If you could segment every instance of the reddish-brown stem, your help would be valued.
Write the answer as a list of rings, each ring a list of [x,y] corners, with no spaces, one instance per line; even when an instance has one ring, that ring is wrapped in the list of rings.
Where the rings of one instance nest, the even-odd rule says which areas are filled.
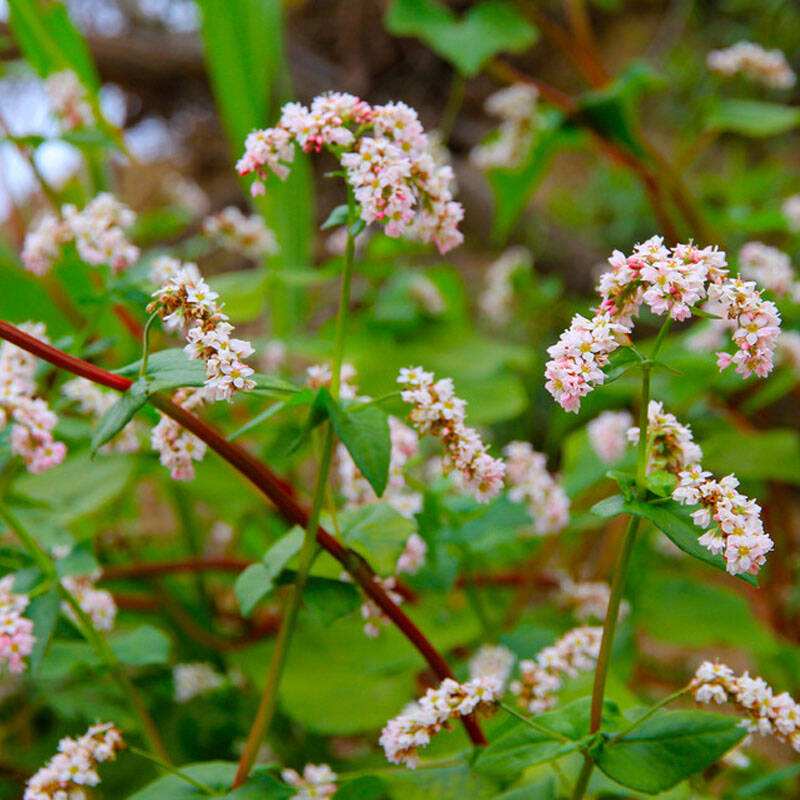
[[[199,418],[167,399],[156,395],[149,398],[152,404],[199,438],[244,476],[272,502],[288,522],[305,527],[308,521],[308,511],[288,492],[286,483],[261,462],[241,447],[226,440],[222,435]],[[317,531],[317,542],[344,567],[365,593],[382,611],[420,653],[440,680],[454,676],[447,662],[415,624],[388,596],[380,583],[375,580],[375,573],[363,557],[344,546],[320,526]],[[0,320],[0,337],[58,367],[97,383],[122,392],[126,391],[132,383],[128,378],[114,374],[38,340],[7,322]],[[486,739],[474,717],[461,718],[472,741],[475,745],[486,745]]]

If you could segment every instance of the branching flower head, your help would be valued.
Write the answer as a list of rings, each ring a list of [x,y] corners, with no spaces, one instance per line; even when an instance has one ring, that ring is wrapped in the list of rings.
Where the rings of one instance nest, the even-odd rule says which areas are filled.
[[[246,138],[244,155],[236,165],[240,175],[256,174],[257,178],[252,187],[253,194],[262,194],[269,172],[286,179],[296,144],[309,154],[327,149],[340,161],[364,222],[382,224],[387,235],[435,243],[442,253],[461,243],[463,238],[457,227],[464,214],[461,205],[453,200],[451,191],[452,171],[450,167],[437,165],[430,151],[429,143],[415,111],[401,102],[372,106],[357,97],[342,93],[328,93],[315,98],[309,108],[297,102],[286,104],[277,125],[272,128],[254,131]]]
[[[26,595],[13,592],[14,575],[10,575],[0,579],[0,666],[5,665],[11,673],[22,673],[26,667],[25,658],[31,654],[36,640],[33,622],[22,615],[29,603],[29,599]]]

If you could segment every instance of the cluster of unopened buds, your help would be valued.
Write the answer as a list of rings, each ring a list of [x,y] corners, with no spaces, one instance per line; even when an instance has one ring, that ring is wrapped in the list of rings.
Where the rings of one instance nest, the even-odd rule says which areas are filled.
[[[471,658],[468,665],[469,669],[470,679],[488,679],[496,682],[498,697],[502,694],[506,686],[516,660],[515,654],[509,649],[502,645],[482,645]]]
[[[229,206],[218,213],[206,218],[203,223],[204,235],[223,248],[232,252],[239,253],[251,259],[258,259],[278,253],[278,246],[274,233],[268,228],[260,215],[246,215],[234,206]]]
[[[151,431],[151,446],[159,455],[161,464],[169,470],[172,478],[176,480],[192,480],[195,475],[194,462],[203,460],[207,444],[166,415],[161,414],[159,422]],[[172,401],[185,410],[191,410],[205,403],[205,390],[199,389],[183,388],[174,393]]]
[[[789,65],[783,52],[779,50],[766,50],[758,44],[742,41],[724,49],[714,50],[708,53],[707,64],[710,70],[722,76],[729,77],[739,73],[754,81],[774,89],[789,89],[796,83],[796,75]]]
[[[25,670],[26,664],[24,659],[31,654],[36,640],[33,631],[33,622],[22,615],[29,603],[28,595],[13,593],[14,575],[8,575],[0,580],[0,665],[5,664],[11,673],[20,673]]]
[[[492,94],[485,103],[485,109],[487,113],[501,120],[500,126],[489,141],[474,148],[469,155],[472,163],[481,170],[500,169],[512,169],[518,167],[528,155],[536,126],[536,107],[539,91],[532,85],[519,83]]]
[[[99,575],[92,575],[88,576],[71,576],[62,578],[61,581],[65,589],[75,598],[83,613],[87,615],[96,629],[100,631],[107,632],[113,629],[117,612],[117,607],[111,592],[95,587],[95,582]],[[77,623],[77,615],[71,605],[65,601],[62,604],[62,609],[65,615]]]
[[[0,430],[11,424],[10,439],[11,451],[22,458],[30,473],[38,474],[62,462],[66,454],[66,446],[52,436],[58,419],[45,400],[34,396],[37,390],[35,378],[37,360],[26,351],[8,342],[4,342],[0,348]],[[23,323],[20,329],[43,342],[48,342],[45,327],[42,323]]]
[[[221,687],[225,681],[224,676],[217,672],[211,664],[204,662],[178,663],[173,669],[173,679],[176,703],[185,703],[198,696],[212,692]]]
[[[93,125],[95,121],[94,113],[91,105],[88,101],[86,91],[75,72],[71,70],[64,70],[48,76],[44,83],[49,102],[53,112],[60,120],[66,130],[72,130]]]
[[[245,141],[245,153],[236,166],[240,175],[256,174],[257,179],[252,186],[253,195],[265,192],[263,181],[272,173],[283,179],[288,175],[296,144],[309,154],[327,149],[340,161],[365,223],[380,222],[389,237],[403,237],[435,243],[442,253],[460,244],[463,238],[457,227],[464,214],[461,205],[453,200],[450,186],[453,175],[450,167],[437,165],[430,151],[430,144],[414,110],[401,102],[372,106],[359,98],[343,93],[328,93],[314,99],[309,108],[299,103],[290,103],[284,106],[280,120],[275,127],[251,132]]]
[[[560,689],[564,677],[574,677],[580,672],[594,669],[598,657],[602,635],[602,627],[579,627],[568,632],[553,645],[544,649],[532,660],[524,660],[519,663],[520,675],[519,679],[512,681],[509,688],[516,697],[519,706],[532,714],[539,714],[553,707],[556,694]]]
[[[633,320],[644,303],[656,315],[668,314],[674,320],[682,321],[691,317],[693,306],[706,301],[705,310],[729,322],[737,351],[733,356],[724,351],[717,354],[717,363],[721,370],[734,363],[737,372],[746,378],[754,373],[762,378],[771,371],[781,317],[773,302],[763,299],[755,283],[727,277],[726,254],[714,247],[699,248],[692,244],[680,244],[670,249],[664,246],[662,237],[656,236],[637,246],[629,257],[616,250],[609,260],[612,269],[601,276],[598,287],[601,302],[591,320],[576,314],[570,327],[548,351],[551,358],[546,367],[547,389],[565,410],[575,412],[579,410],[582,398],[606,379],[603,371],[612,352],[628,341],[633,328]]]
[[[621,459],[625,452],[627,445],[627,432],[634,420],[628,411],[605,411],[600,414],[587,425],[587,430],[590,444],[595,452],[604,463],[613,463]]]
[[[47,274],[60,257],[64,244],[74,241],[79,257],[86,263],[95,266],[105,264],[110,265],[114,272],[120,272],[129,267],[139,259],[139,249],[130,242],[125,232],[136,220],[135,213],[108,193],[101,193],[80,211],[73,205],[63,205],[60,218],[52,213],[46,213],[26,236],[22,252],[23,265],[30,271],[38,275]]]
[[[766,681],[759,677],[751,677],[747,671],[738,677],[731,668],[721,663],[705,661],[697,670],[690,685],[696,702],[721,704],[732,701],[747,717],[742,723],[749,733],[757,733],[763,736],[773,735],[790,744],[795,751],[800,752],[800,707],[786,691],[776,695]]]
[[[546,466],[546,457],[533,449],[529,442],[515,441],[507,445],[503,451],[506,461],[506,477],[509,488],[508,495],[511,500],[526,504],[533,521],[532,534],[543,536],[556,533],[564,529],[569,521],[569,500],[563,488],[555,477],[548,472]]]
[[[337,774],[326,764],[308,764],[304,767],[302,775],[292,769],[288,768],[281,770],[281,778],[287,784],[297,790],[292,796],[292,800],[322,800],[333,797],[337,790]]]
[[[380,743],[389,761],[396,764],[403,764],[412,769],[418,764],[418,751],[429,744],[431,737],[443,729],[451,719],[469,715],[480,708],[491,706],[498,698],[500,687],[495,678],[476,678],[462,684],[448,677],[435,689],[429,689],[419,701],[411,704],[398,716],[390,720],[381,732]]]
[[[788,295],[796,300],[800,300],[800,282],[796,281],[790,256],[776,248],[754,240],[744,245],[739,253],[739,264],[741,276],[754,281],[779,297]]]
[[[99,419],[116,403],[117,397],[113,392],[103,390],[96,384],[84,378],[75,378],[64,384],[62,388],[63,395],[68,399],[78,404],[79,412]],[[101,448],[101,452],[133,453],[139,449],[139,440],[137,434],[137,427],[135,423],[129,423],[109,442]]]
[[[92,725],[85,734],[77,739],[66,737],[59,742],[58,753],[27,782],[23,800],[87,800],[93,788],[101,782],[97,769],[99,764],[114,760],[117,753],[125,747],[122,736],[118,729],[109,723]]]
[[[206,368],[205,398],[215,400],[230,399],[236,391],[248,391],[256,386],[251,377],[255,371],[242,361],[255,352],[250,342],[230,337],[233,329],[217,300],[218,294],[212,291],[193,263],[182,263],[164,256],[155,266],[154,273],[162,278],[161,286],[153,295],[154,299],[148,306],[148,313],[158,312],[168,330],[181,330],[188,342],[184,349],[190,359],[204,360]]]
[[[480,310],[495,325],[503,325],[509,322],[513,306],[514,292],[514,276],[524,270],[529,270],[532,265],[532,257],[530,251],[526,248],[518,246],[507,249],[495,262],[490,265],[486,272],[485,287],[479,299]]]

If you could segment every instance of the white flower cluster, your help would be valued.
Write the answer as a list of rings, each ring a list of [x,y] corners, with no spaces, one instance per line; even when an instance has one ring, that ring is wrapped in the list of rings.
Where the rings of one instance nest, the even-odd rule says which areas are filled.
[[[326,764],[308,764],[304,767],[302,775],[292,769],[288,768],[281,770],[281,777],[283,781],[298,791],[292,795],[292,800],[320,800],[333,797],[337,790],[337,774]]]
[[[463,238],[457,227],[463,216],[462,206],[453,200],[450,188],[453,175],[450,166],[438,166],[430,152],[429,142],[414,110],[402,102],[375,106],[346,93],[328,93],[315,98],[309,108],[299,103],[287,103],[276,127],[252,132],[245,141],[245,153],[236,166],[240,176],[255,173],[258,179],[252,186],[253,195],[265,192],[263,182],[271,171],[284,180],[297,143],[305,152],[319,152],[325,147],[340,161],[360,208],[361,218],[367,223],[380,222],[389,237],[404,237],[435,243],[442,253],[460,244]]]
[[[480,296],[479,303],[480,310],[493,323],[499,326],[507,324],[510,320],[514,296],[514,289],[513,280],[515,275],[522,270],[529,270],[532,265],[532,257],[530,251],[526,248],[519,246],[507,249],[487,270],[484,290]]]
[[[795,233],[800,231],[800,194],[796,194],[786,198],[782,205],[782,212],[787,222],[789,230]]]
[[[32,652],[36,639],[33,633],[34,626],[31,620],[22,615],[29,603],[28,595],[17,594],[12,591],[14,580],[13,574],[0,579],[0,665],[6,664],[10,673],[21,673],[27,668],[24,660]]]
[[[514,169],[521,164],[529,152],[536,125],[536,106],[539,92],[533,85],[518,83],[492,94],[485,103],[486,112],[501,120],[501,124],[490,140],[474,148],[470,154],[470,159],[475,166],[484,171],[492,169]]]
[[[790,257],[780,250],[757,241],[745,243],[740,251],[739,256],[740,273],[744,278],[751,279],[778,296],[790,295],[800,301],[800,284],[796,281]]]
[[[769,88],[782,89],[792,88],[796,81],[796,75],[789,65],[783,52],[779,50],[766,50],[757,44],[745,41],[741,41],[727,48],[710,51],[707,57],[707,65],[711,71],[726,77],[741,73],[751,80],[763,84]]]
[[[411,279],[409,286],[409,295],[419,306],[424,312],[431,316],[439,316],[445,311],[445,302],[439,289],[431,279],[424,275],[420,274],[416,274]]]
[[[381,608],[372,600],[367,598],[361,607],[361,615],[364,622],[363,632],[368,638],[377,638],[381,632],[381,626],[390,623]],[[391,576],[383,578],[376,575],[372,578],[384,591],[389,598],[398,606],[404,602],[404,597],[396,590],[397,582],[395,577]],[[345,573],[341,578],[349,580],[349,574]]]
[[[516,696],[519,706],[532,714],[539,714],[553,707],[556,693],[561,689],[563,677],[574,677],[580,672],[594,669],[599,652],[602,635],[602,627],[579,627],[568,632],[553,645],[544,649],[532,660],[524,660],[520,662],[520,679],[511,682],[509,689]]]
[[[533,520],[533,533],[538,536],[543,536],[558,533],[566,527],[569,521],[569,500],[564,490],[555,477],[548,472],[546,466],[546,457],[533,449],[530,443],[519,441],[508,443],[503,452],[506,458],[507,482],[509,486],[509,496],[513,501],[525,503]]]
[[[631,414],[626,411],[604,411],[587,425],[589,441],[593,449],[602,461],[606,463],[613,463],[617,461],[624,455],[627,443],[626,434],[633,421]]]
[[[207,444],[166,415],[162,414],[159,423],[151,430],[151,446],[160,455],[160,463],[169,470],[172,478],[176,480],[191,480],[195,477],[194,461],[202,461],[206,451]],[[205,390],[183,388],[174,393],[172,401],[186,410],[191,410],[205,402]]]
[[[11,423],[10,442],[12,452],[22,458],[30,473],[38,474],[62,462],[66,454],[66,445],[54,439],[53,431],[58,421],[56,414],[52,412],[45,400],[34,397],[37,388],[35,378],[37,359],[26,351],[8,342],[3,342],[0,348],[0,431]],[[48,342],[44,324],[28,322],[20,325],[20,329],[43,342]]]
[[[69,737],[63,738],[58,744],[58,753],[27,782],[23,800],[88,800],[92,787],[99,785],[100,779],[97,769],[100,763],[115,760],[117,752],[125,747],[120,731],[110,723],[92,725],[84,735],[76,739]]]
[[[75,598],[83,612],[91,619],[92,623],[97,630],[107,632],[113,630],[117,612],[117,608],[111,593],[105,590],[96,588],[95,583],[99,575],[89,576],[71,576],[62,578],[61,583]],[[74,610],[65,600],[62,604],[62,610],[68,618],[77,623],[77,617]]]
[[[761,677],[751,677],[747,671],[738,677],[729,666],[707,661],[702,663],[696,672],[691,684],[695,700],[701,703],[714,703],[721,704],[732,700],[748,718],[742,721],[749,733],[757,733],[763,736],[775,735],[781,741],[788,742],[796,752],[800,752],[800,707],[787,692],[776,695],[768,684]]]
[[[427,554],[427,543],[418,533],[412,533],[407,540],[403,550],[397,561],[395,570],[399,574],[416,574],[424,565]]]
[[[221,687],[225,681],[224,676],[218,673],[211,664],[204,662],[193,662],[174,665],[173,670],[173,679],[176,703],[185,703],[197,696],[212,692]]]
[[[60,255],[62,246],[74,240],[80,258],[89,265],[109,264],[116,273],[129,267],[138,260],[140,251],[126,236],[125,230],[135,223],[136,214],[109,193],[100,193],[80,212],[74,205],[66,205],[62,207],[61,219],[52,213],[46,213],[26,235],[22,252],[23,265],[37,276],[47,274]]]
[[[77,75],[71,70],[65,70],[49,75],[44,83],[49,102],[53,111],[60,119],[66,130],[72,130],[93,125],[95,121],[94,113],[87,98],[87,94]]]
[[[702,458],[702,451],[693,438],[691,428],[679,422],[673,414],[664,411],[663,403],[651,399],[648,406],[648,450],[647,473],[663,470],[676,474],[690,465],[698,463]],[[640,441],[640,427],[630,427],[627,433],[628,442],[635,445]]]
[[[608,584],[602,581],[582,582],[576,582],[566,575],[559,575],[559,582],[558,599],[560,604],[571,611],[577,619],[584,621],[592,619],[603,621],[606,616],[610,595],[610,588]],[[619,612],[620,619],[628,614],[629,608],[627,601],[621,600]]]
[[[183,263],[164,257],[155,266],[155,273],[164,276],[161,286],[153,295],[154,299],[148,306],[148,312],[158,311],[167,329],[181,329],[188,342],[184,349],[190,359],[199,359],[205,362],[207,379],[205,385],[206,398],[211,400],[230,399],[236,391],[248,391],[256,386],[251,377],[255,371],[242,361],[255,351],[248,341],[230,337],[233,329],[217,300],[218,294],[211,290],[194,263]]]
[[[462,486],[480,502],[487,502],[501,490],[505,471],[503,462],[490,456],[478,433],[464,424],[466,402],[455,395],[452,379],[446,378],[434,382],[433,374],[418,368],[402,368],[396,381],[403,386],[402,399],[413,406],[409,416],[416,429],[421,433],[429,433],[439,439],[444,446],[446,454],[444,462],[445,469],[456,471]]]
[[[316,364],[307,368],[306,382],[309,387],[315,389],[324,388],[330,388],[332,380],[332,374],[331,367],[327,364]],[[351,363],[344,362],[340,370],[340,379],[339,396],[343,399],[355,399],[357,395],[357,388],[354,382],[357,375],[356,369]]]
[[[116,403],[117,396],[110,391],[105,391],[88,379],[79,377],[71,380],[63,385],[62,392],[66,398],[78,404],[81,413],[92,416],[99,419]],[[136,423],[129,423],[109,442],[101,448],[101,452],[108,452],[129,453],[136,452],[139,448]]]
[[[245,215],[236,206],[229,206],[217,214],[207,217],[203,223],[203,233],[210,239],[225,249],[255,260],[278,253],[278,245],[274,233],[268,228],[260,214]]]
[[[483,678],[472,679],[462,685],[450,678],[445,679],[437,689],[429,689],[419,701],[411,704],[398,716],[390,720],[381,732],[380,743],[389,761],[396,764],[403,764],[412,769],[418,765],[418,750],[428,745],[432,736],[439,732],[451,719],[469,715],[481,707],[487,707],[498,699],[500,688],[495,678]]]
[[[505,688],[516,660],[515,654],[509,649],[502,645],[482,645],[469,661],[469,671],[470,679],[489,679],[496,681],[498,697],[502,694]]]
[[[415,431],[391,415],[389,421],[391,444],[391,454],[388,484],[381,499],[407,518],[411,518],[422,509],[422,498],[420,494],[409,490],[405,480],[404,469],[407,461],[418,453],[418,437]],[[339,485],[348,507],[357,507],[377,502],[377,497],[368,482],[361,473],[344,445],[339,442],[336,452]]]

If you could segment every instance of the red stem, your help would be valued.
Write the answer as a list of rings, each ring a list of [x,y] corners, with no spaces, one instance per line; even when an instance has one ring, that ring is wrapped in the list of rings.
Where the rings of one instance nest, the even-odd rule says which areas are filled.
[[[233,466],[269,499],[288,522],[305,527],[308,521],[308,511],[294,499],[286,483],[261,462],[245,450],[227,440],[218,432],[197,417],[166,398],[152,395],[149,402],[202,440]],[[408,616],[391,600],[375,577],[375,573],[363,557],[343,545],[320,526],[316,536],[318,544],[340,562],[365,593],[383,612],[423,656],[439,680],[454,676],[446,661]],[[132,383],[129,379],[112,373],[36,339],[7,322],[0,319],[0,337],[59,368],[121,392],[126,391]],[[472,716],[461,718],[472,742],[477,745],[485,745],[487,741],[476,720]]]

